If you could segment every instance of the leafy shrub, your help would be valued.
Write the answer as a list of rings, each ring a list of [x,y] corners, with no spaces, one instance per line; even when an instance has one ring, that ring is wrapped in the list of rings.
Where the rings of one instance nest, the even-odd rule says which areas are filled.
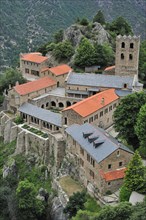
[[[80,20],[80,24],[84,26],[87,26],[89,24],[89,20],[88,22],[87,18],[83,18]]]
[[[14,118],[14,122],[18,125],[18,124],[22,124],[24,121],[22,117],[18,115],[17,115],[15,119]]]
[[[127,188],[127,187],[123,185],[120,190],[120,195],[119,199],[120,197],[120,202],[130,201],[129,200],[130,196],[132,191]]]

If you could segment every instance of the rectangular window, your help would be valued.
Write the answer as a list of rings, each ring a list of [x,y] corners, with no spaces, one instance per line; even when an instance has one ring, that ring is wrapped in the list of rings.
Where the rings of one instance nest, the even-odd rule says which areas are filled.
[[[83,156],[84,155],[84,151],[80,146],[80,152]]]
[[[94,179],[94,173],[91,169],[90,172],[89,172],[91,177]]]
[[[94,117],[94,120],[98,119],[98,115],[97,113]]]
[[[25,73],[29,73],[29,69],[26,68],[25,71]]]
[[[73,140],[73,145],[76,146],[76,142],[77,141]]]
[[[100,112],[100,117],[104,116],[103,115],[103,111]]]
[[[87,154],[87,161],[90,162],[90,156],[91,155]]]
[[[108,113],[108,108],[106,108],[104,112],[105,114]]]
[[[112,185],[111,184],[111,182],[108,182],[108,186]]]
[[[110,112],[112,110],[112,106],[110,106],[109,109]]]
[[[95,166],[95,162],[91,157],[91,161],[90,162],[93,166],[94,168]]]
[[[122,162],[119,162],[119,167],[120,167],[124,164]]]
[[[93,122],[93,117],[90,117],[89,119],[89,123]]]
[[[113,108],[116,108],[116,102],[113,106]]]
[[[84,166],[84,162],[80,157],[80,164],[83,168]]]
[[[108,169],[111,169],[112,165],[110,164],[108,164]]]

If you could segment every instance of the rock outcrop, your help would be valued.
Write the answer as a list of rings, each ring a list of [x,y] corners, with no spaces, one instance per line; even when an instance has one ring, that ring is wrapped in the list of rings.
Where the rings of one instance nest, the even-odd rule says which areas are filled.
[[[77,24],[74,24],[72,25],[64,31],[64,35],[63,40],[67,40],[71,41],[74,46],[77,47],[79,44],[82,38],[82,37],[86,36],[85,37],[89,38],[92,43],[97,42],[99,44],[108,43],[110,37],[108,32],[104,29],[102,25],[96,22],[91,26],[85,26]]]

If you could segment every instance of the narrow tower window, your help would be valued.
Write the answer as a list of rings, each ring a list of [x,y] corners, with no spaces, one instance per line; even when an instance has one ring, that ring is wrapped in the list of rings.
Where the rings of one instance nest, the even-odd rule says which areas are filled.
[[[122,52],[121,57],[121,59],[124,60],[124,54]]]
[[[121,48],[125,48],[125,43],[123,42],[122,41]]]
[[[132,60],[133,59],[133,55],[131,54],[129,54],[129,60]]]
[[[133,49],[134,48],[134,44],[132,43],[130,43],[130,48]]]

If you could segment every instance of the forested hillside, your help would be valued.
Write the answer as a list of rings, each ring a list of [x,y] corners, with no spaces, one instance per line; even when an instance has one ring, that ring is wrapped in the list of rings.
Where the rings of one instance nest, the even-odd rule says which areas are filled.
[[[62,28],[66,28],[75,21],[77,17],[81,18],[86,17],[92,19],[98,10],[101,9],[104,13],[105,17],[107,21],[111,21],[118,16],[122,16],[127,19],[134,29],[134,33],[142,35],[143,39],[146,39],[145,23],[146,21],[145,0],[123,0],[125,1],[117,0],[73,0],[22,0],[0,0],[0,12],[1,16],[0,25],[1,29],[0,46],[1,44],[0,65],[1,67],[8,66],[16,63],[20,52],[28,51],[37,48],[42,44],[50,40],[55,32]]]

